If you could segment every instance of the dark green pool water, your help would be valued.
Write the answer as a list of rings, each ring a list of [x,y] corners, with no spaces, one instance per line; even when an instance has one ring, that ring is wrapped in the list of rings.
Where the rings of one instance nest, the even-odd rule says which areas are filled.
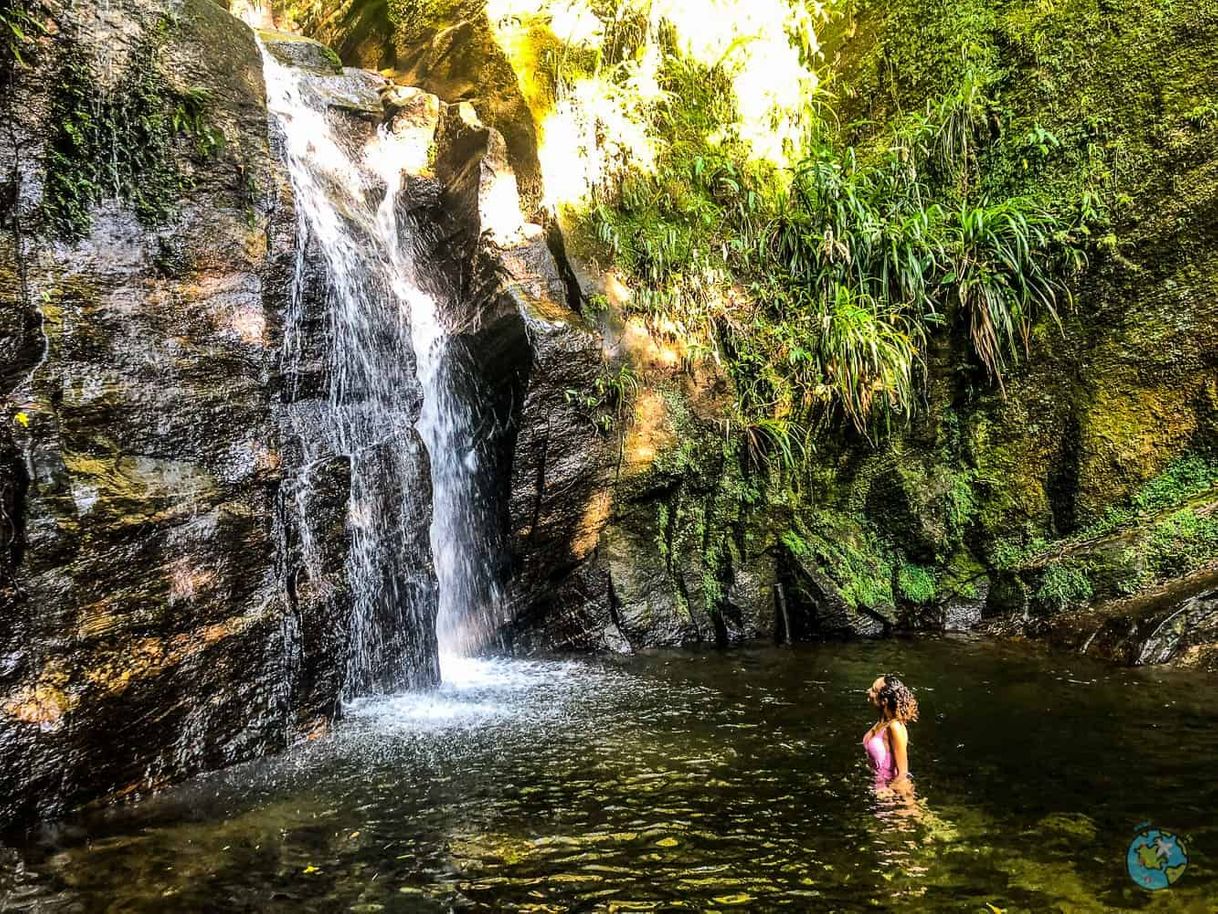
[[[0,876],[2,910],[63,912],[612,911],[738,909],[958,911],[1216,911],[1218,906],[1218,681],[1159,669],[1122,669],[1014,645],[962,640],[921,640],[637,656],[618,660],[470,664],[441,692],[363,703],[328,736],[280,757],[209,776],[134,806],[74,819],[11,853]],[[877,673],[896,670],[918,691],[923,719],[911,727],[911,762],[919,800],[913,808],[875,796],[859,740],[873,719],[863,693]],[[1174,887],[1153,894],[1135,887],[1125,869],[1125,853],[1136,827],[1147,820],[1186,838],[1190,864]]]

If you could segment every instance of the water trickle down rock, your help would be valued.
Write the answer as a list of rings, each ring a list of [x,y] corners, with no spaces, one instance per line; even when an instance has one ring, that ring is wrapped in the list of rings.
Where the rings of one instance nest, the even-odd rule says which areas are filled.
[[[285,474],[275,415],[281,318],[288,305],[284,255],[294,239],[277,192],[283,178],[268,149],[260,60],[250,32],[210,1],[176,3],[173,23],[166,28],[164,5],[146,0],[110,0],[104,7],[84,1],[59,10],[54,39],[44,40],[4,97],[0,172],[17,187],[0,218],[0,305],[12,343],[3,350],[4,489],[10,542],[0,620],[0,815],[6,822],[56,812],[77,801],[141,788],[284,746],[299,696],[284,689],[288,609],[273,534],[277,494]],[[179,189],[148,184],[168,210],[160,221],[141,222],[127,203],[110,199],[93,208],[86,237],[71,243],[47,236],[44,157],[60,125],[50,114],[68,65],[84,94],[106,91],[135,67],[148,77],[206,92],[208,122],[228,140],[208,159],[181,138],[169,138],[172,158],[185,177]],[[161,34],[153,59],[137,59],[136,44]],[[126,125],[113,125],[116,142]]]
[[[335,71],[324,48],[309,42],[263,35],[269,109],[292,183],[299,233],[293,304],[285,319],[284,369],[287,381],[283,426],[291,461],[301,469],[287,513],[302,530],[298,543],[309,578],[325,580],[326,557],[307,530],[314,517],[306,502],[323,482],[314,471],[340,460],[349,464],[350,498],[347,515],[350,544],[345,577],[353,596],[346,655],[322,666],[331,672],[345,667],[343,693],[348,696],[434,684],[438,680],[434,628],[437,595],[428,534],[431,512],[428,457],[416,428],[424,398],[416,373],[413,324],[430,305],[414,283],[410,239],[396,218],[402,166],[408,162],[391,131],[381,128],[383,79],[362,70]],[[304,328],[324,326],[325,351],[311,352],[299,342],[317,338]]]
[[[540,226],[525,221],[504,137],[481,122],[468,103],[444,106],[437,134],[436,173],[444,189],[434,224],[438,232],[437,259],[446,263],[454,362],[466,366],[463,384],[470,392],[472,428],[481,430],[479,493],[483,528],[492,531],[496,541],[484,550],[486,573],[498,582],[495,604],[486,607],[478,624],[482,642],[509,648],[513,634],[528,627],[519,617],[544,618],[551,630],[560,627],[563,614],[572,614],[581,633],[593,628],[621,641],[606,610],[604,569],[587,563],[608,520],[606,497],[613,484],[618,445],[589,422],[571,393],[592,391],[605,366],[600,333],[568,305],[568,289]],[[548,638],[548,646],[561,645],[561,638]]]
[[[13,192],[0,198],[0,288],[2,303],[0,485],[6,529],[0,588],[0,814],[7,823],[52,815],[95,796],[124,795],[279,748],[304,729],[335,715],[342,694],[435,681],[434,579],[427,553],[427,460],[415,429],[422,398],[413,367],[408,322],[377,279],[383,247],[357,252],[373,275],[367,312],[332,316],[337,284],[315,234],[299,231],[306,208],[269,144],[261,57],[250,30],[209,0],[183,0],[168,21],[162,4],[146,0],[108,0],[104,9],[80,2],[64,13],[4,98],[0,174]],[[205,118],[226,142],[206,155],[180,134],[167,139],[181,185],[144,188],[165,194],[165,214],[146,220],[105,188],[78,242],[57,239],[46,224],[46,151],[59,125],[48,115],[69,61],[85,95],[114,86],[133,68],[206,99]],[[383,114],[376,75],[336,72],[320,78],[325,122],[350,156],[374,137]],[[381,232],[384,181],[375,169],[364,171],[368,191],[332,212],[339,231]],[[138,42],[156,51],[150,60],[132,53]],[[124,125],[114,125],[115,155],[120,155]]]

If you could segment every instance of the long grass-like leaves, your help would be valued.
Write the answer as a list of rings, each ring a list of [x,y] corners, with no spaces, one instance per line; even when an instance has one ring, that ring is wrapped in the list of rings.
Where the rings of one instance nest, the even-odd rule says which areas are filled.
[[[729,118],[723,100],[730,95],[715,75],[670,55],[663,78],[664,96],[653,112],[658,134],[667,139],[663,166],[654,174],[632,173],[591,212],[596,240],[636,282],[635,308],[688,332],[708,334],[710,350],[723,354],[734,379],[751,455],[784,463],[801,455],[783,429],[807,427],[824,415],[841,414],[865,435],[876,417],[908,416],[922,389],[927,335],[963,326],[978,361],[1000,387],[1010,366],[1027,353],[1033,323],[1045,316],[1057,321],[1061,304],[1069,301],[1068,276],[1083,256],[1069,234],[1076,221],[1027,198],[982,199],[982,162],[999,126],[991,93],[998,76],[983,68],[968,68],[956,90],[901,119],[863,149],[841,145],[837,131],[813,113],[801,157],[782,180],[751,167],[727,141],[707,139]]]
[[[992,205],[962,206],[950,226],[951,285],[967,319],[974,348],[988,371],[1000,384],[1009,359],[1027,351],[1030,328],[1038,313],[1044,311],[1056,321],[1058,296],[1068,296],[1068,288],[1053,267],[1055,217],[1025,201],[1014,199]]]

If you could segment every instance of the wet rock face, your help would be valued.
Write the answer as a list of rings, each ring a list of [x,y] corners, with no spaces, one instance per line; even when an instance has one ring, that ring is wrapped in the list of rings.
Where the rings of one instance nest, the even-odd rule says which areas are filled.
[[[328,76],[341,75],[343,70],[341,62],[332,50],[318,42],[289,33],[266,29],[258,32],[265,48],[279,63],[319,76]]]
[[[432,242],[419,260],[429,265],[427,282],[462,340],[481,428],[487,429],[488,502],[495,505],[496,536],[502,543],[498,639],[502,647],[524,653],[555,650],[633,650],[651,646],[733,641],[773,636],[775,615],[772,534],[744,516],[740,466],[726,456],[712,410],[695,416],[671,372],[659,379],[666,391],[610,389],[627,362],[612,340],[622,334],[592,322],[573,306],[585,301],[596,279],[585,274],[584,288],[557,244],[521,216],[520,193],[506,141],[466,104],[444,105],[434,117],[436,197],[416,181],[416,219]],[[425,109],[411,92],[402,92],[399,129],[411,129]],[[634,434],[627,431],[626,417],[638,409],[646,415]]]
[[[1170,663],[1218,672],[1218,571],[1210,567],[1196,574],[1132,597],[1111,601],[1081,610],[1062,613],[1050,619],[1037,621],[1024,627],[1032,635],[1045,638],[1056,647],[1129,665]]]
[[[48,34],[25,53],[30,65],[6,74],[0,109],[0,183],[13,191],[0,196],[0,605],[0,818],[9,823],[55,814],[76,802],[139,790],[275,749],[336,713],[349,653],[352,597],[348,576],[350,460],[337,455],[313,461],[290,414],[326,400],[329,377],[325,269],[316,249],[300,260],[294,203],[286,174],[269,143],[261,57],[250,30],[210,0],[163,4],[145,0],[47,5]],[[79,213],[67,208],[48,172],[69,63],[83,97],[134,81],[205,99],[200,121],[224,141],[203,143],[200,128],[166,128],[164,169],[144,176],[143,197],[130,188]],[[335,85],[334,117],[367,135],[384,117],[369,77],[331,72]],[[386,655],[409,658],[434,677],[434,643],[399,634]],[[284,328],[297,276],[302,283],[292,360],[284,360]],[[98,178],[97,163],[60,158],[58,176]],[[434,608],[434,576],[426,565],[409,581]],[[326,55],[302,41],[292,52],[317,71]],[[415,446],[416,486],[427,495],[426,455]],[[130,140],[122,125],[108,125],[120,161]],[[63,214],[76,218],[79,236],[64,237]],[[400,391],[419,408],[418,388]],[[427,511],[410,529],[427,531]]]
[[[611,385],[622,379],[621,353],[612,351],[620,332],[600,327],[600,350],[582,349],[582,358],[557,348],[544,371],[532,373],[513,469],[512,510],[514,556],[512,640],[518,650],[631,650],[698,643],[725,644],[777,635],[775,531],[764,512],[753,512],[747,502],[748,474],[706,402],[702,414],[694,408],[717,383],[712,379],[682,380],[663,370],[645,376],[616,403]]]
[[[474,398],[484,414],[478,426],[490,430],[484,448],[490,469],[488,502],[493,503],[504,558],[500,572],[499,638],[501,646],[522,652],[562,649],[627,651],[649,646],[744,639],[772,630],[773,604],[762,561],[744,568],[728,556],[736,518],[731,499],[720,490],[727,473],[712,425],[684,416],[683,435],[697,435],[702,447],[683,447],[667,461],[633,460],[619,422],[609,426],[607,410],[634,410],[633,394],[610,408],[607,381],[622,364],[608,349],[604,331],[571,306],[585,296],[541,230],[521,217],[519,189],[506,142],[496,130],[485,126],[469,104],[445,105],[436,117],[435,177],[441,189],[436,201],[415,213],[434,241],[421,261],[430,264],[430,284],[467,351]],[[403,113],[414,109],[413,97],[402,96]]]
[[[470,104],[449,105],[414,90],[395,90],[387,99],[399,108],[393,119],[394,131],[432,131],[434,170],[415,179],[407,200],[422,241],[418,259],[422,282],[441,304],[441,313],[455,336],[464,389],[482,436],[479,446],[487,473],[479,483],[502,558],[498,570],[500,635],[508,645],[519,629],[515,618],[548,616],[544,607],[570,604],[575,573],[594,550],[607,517],[600,508],[612,483],[616,445],[581,414],[571,392],[590,389],[603,369],[602,344],[597,330],[568,306],[568,288],[540,227],[524,220],[516,176],[503,135],[483,123]],[[603,581],[593,602],[607,607]]]
[[[34,68],[18,72],[3,118],[13,128],[0,160],[21,185],[0,244],[9,348],[4,353],[7,518],[20,549],[11,550],[0,632],[0,760],[0,808],[5,818],[52,814],[76,800],[153,783],[276,747],[287,739],[284,620],[288,610],[276,565],[275,514],[283,467],[274,422],[278,326],[290,283],[279,254],[292,240],[289,225],[268,206],[280,178],[268,152],[259,56],[249,31],[211,3],[184,3],[156,60],[136,60],[133,49],[163,19],[157,3],[54,8],[52,34],[31,57]],[[173,153],[189,176],[161,225],[143,224],[123,202],[105,202],[91,214],[87,235],[74,245],[58,242],[46,221],[46,186],[40,173],[53,126],[45,121],[59,65],[70,54],[122,66],[150,66],[188,78],[209,93],[211,118],[229,143],[206,163],[181,142]]]
[[[369,70],[393,70],[396,83],[419,88],[452,106],[470,102],[482,122],[496,131],[503,143],[527,214],[533,214],[541,200],[541,178],[537,150],[537,130],[518,77],[496,40],[489,15],[483,4],[448,0],[434,0],[423,5],[339,0],[278,0],[273,5],[278,22],[303,27],[309,34],[334,48],[345,63]]]
[[[894,621],[891,612],[884,613],[866,606],[852,606],[844,597],[836,585],[814,561],[809,561],[800,556],[792,555],[784,565],[783,595],[788,605],[787,614],[790,623],[789,636],[791,640],[805,640],[818,637],[879,636],[891,631]]]

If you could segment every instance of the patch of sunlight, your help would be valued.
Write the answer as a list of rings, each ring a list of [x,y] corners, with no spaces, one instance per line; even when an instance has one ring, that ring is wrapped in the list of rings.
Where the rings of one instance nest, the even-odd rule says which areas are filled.
[[[501,246],[509,246],[521,239],[526,233],[525,219],[520,209],[520,198],[515,174],[509,170],[496,170],[490,179],[479,205],[482,230],[488,232],[492,241]]]
[[[190,602],[214,586],[217,580],[217,574],[212,568],[195,568],[187,558],[181,557],[168,563],[165,568],[169,586],[168,601],[171,605],[181,602]]]
[[[582,201],[596,187],[604,186],[628,170],[649,173],[655,172],[656,143],[648,128],[645,105],[642,99],[615,85],[603,76],[582,77],[559,89],[562,94],[553,111],[542,120],[538,153],[545,189],[543,204],[553,211],[560,205]]]
[[[550,32],[561,42],[583,46],[599,46],[604,36],[604,24],[585,0],[487,0],[486,11],[491,23],[499,30],[519,29],[529,24],[530,20],[539,19],[548,21]]]
[[[253,28],[275,28],[271,7],[269,3],[265,3],[260,0],[230,0],[230,12]]]
[[[640,392],[633,405],[632,421],[625,432],[626,436],[623,446],[623,457],[628,471],[633,472],[644,470],[654,462],[659,452],[672,446],[675,442],[675,435],[668,418],[667,405],[662,395],[655,390],[645,389]]]
[[[737,129],[741,138],[751,145],[754,156],[783,168],[788,162],[788,154],[799,140],[805,107],[819,86],[818,76],[804,61],[818,52],[814,26],[825,18],[825,7],[820,4],[806,5],[800,0],[655,0],[651,4],[652,22],[666,21],[673,26],[682,51],[704,66],[721,66],[731,77],[737,111]],[[792,36],[798,36],[799,45],[793,44]]]
[[[818,91],[816,27],[827,18],[826,4],[801,0],[625,0],[602,19],[585,0],[487,0],[487,11],[499,44],[519,76],[524,94],[539,124],[539,156],[545,187],[544,204],[553,211],[563,204],[577,204],[629,170],[653,173],[664,142],[651,121],[661,106],[681,101],[668,98],[661,81],[666,53],[675,53],[706,67],[718,67],[730,80],[737,120],[715,132],[721,139],[730,132],[746,143],[754,159],[785,167],[800,141],[810,101]],[[634,18],[646,24],[637,49],[615,63],[608,58],[607,37],[616,26]]]
[[[607,489],[597,493],[587,503],[572,543],[572,554],[575,559],[581,560],[589,556],[599,543],[602,531],[608,523],[612,506],[612,492]]]

